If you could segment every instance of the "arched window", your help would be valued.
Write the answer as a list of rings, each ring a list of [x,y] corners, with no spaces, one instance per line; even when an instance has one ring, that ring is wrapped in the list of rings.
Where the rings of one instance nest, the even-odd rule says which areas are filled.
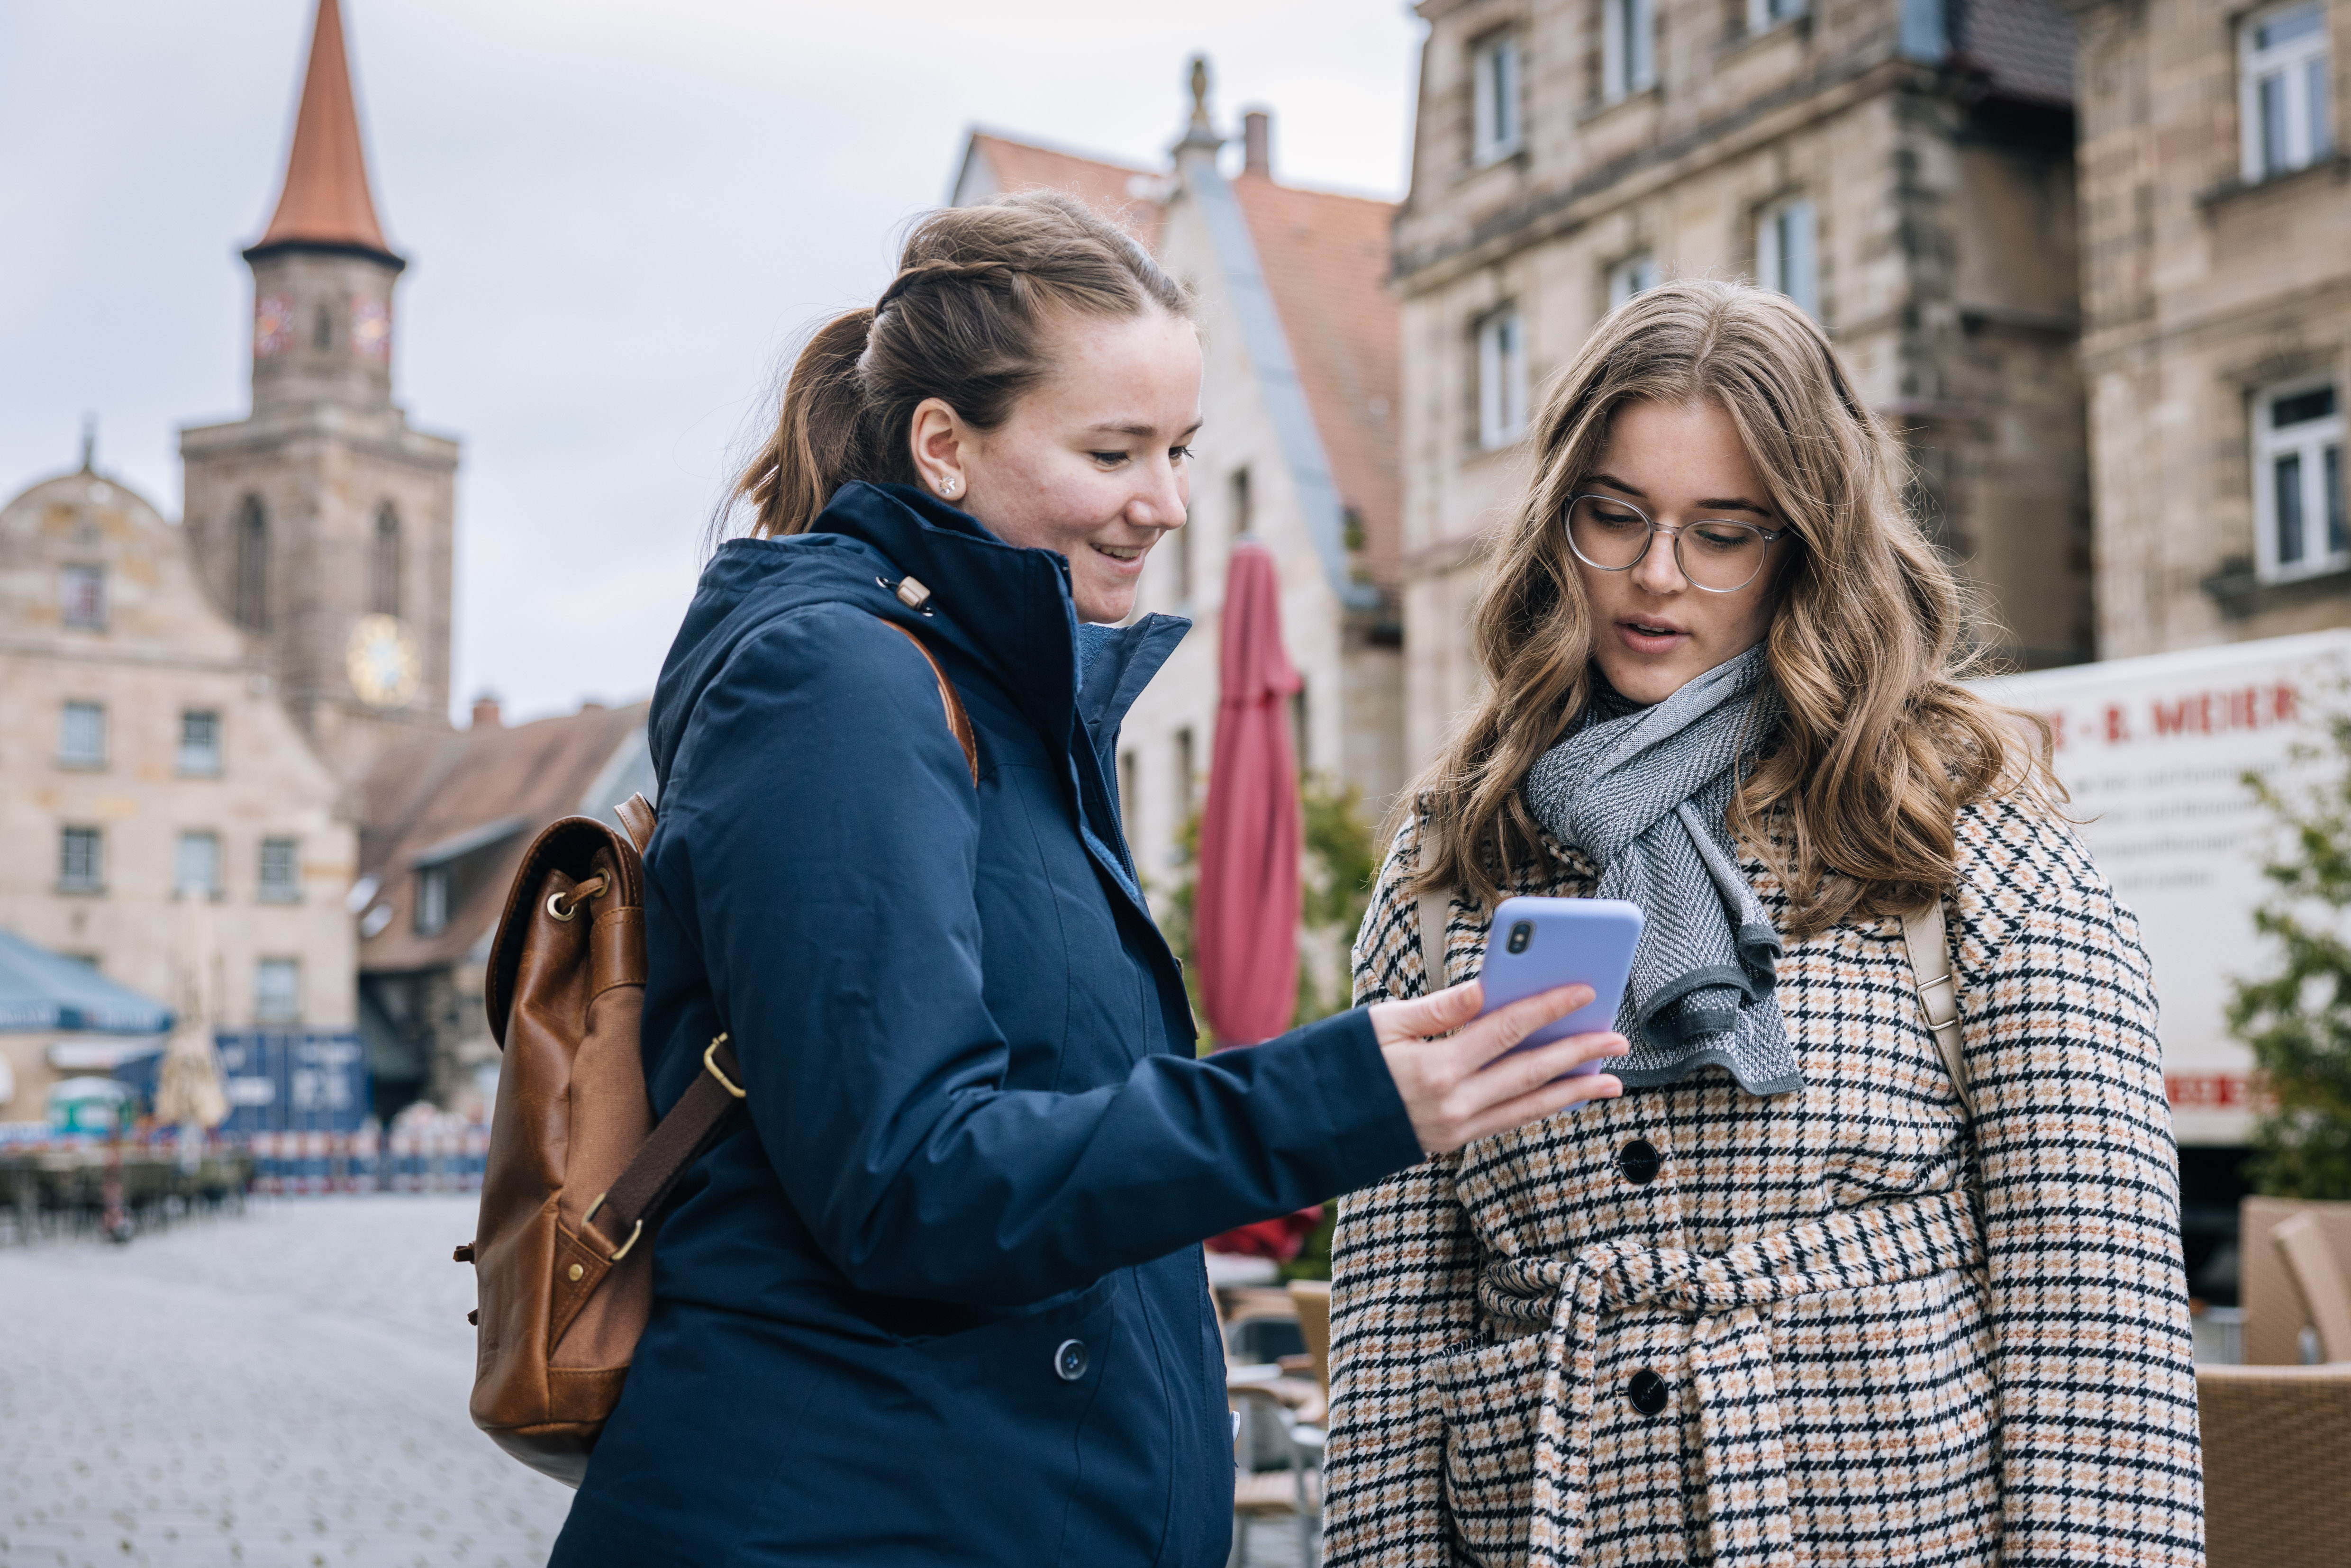
[[[401,591],[402,546],[400,523],[394,507],[388,501],[381,506],[376,517],[371,571],[371,605],[372,612],[397,617],[401,612]]]
[[[333,347],[333,327],[332,319],[327,306],[321,303],[316,309],[314,316],[313,346],[317,350],[327,350]]]
[[[263,631],[267,626],[267,525],[262,500],[256,496],[247,496],[242,506],[236,529],[234,599],[235,619],[251,631]]]

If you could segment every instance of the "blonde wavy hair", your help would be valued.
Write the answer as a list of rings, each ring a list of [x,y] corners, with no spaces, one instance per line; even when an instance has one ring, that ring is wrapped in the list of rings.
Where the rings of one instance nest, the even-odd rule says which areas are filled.
[[[1728,809],[1728,828],[1774,871],[1786,893],[1785,934],[1799,941],[1857,915],[1899,914],[1950,888],[1956,878],[1955,815],[1967,804],[2013,791],[2062,800],[2050,768],[2046,725],[1989,702],[1957,683],[1973,669],[1983,622],[1901,498],[1907,464],[1895,437],[1862,403],[1834,349],[1815,323],[1783,296],[1740,284],[1684,279],[1645,292],[1607,317],[1549,392],[1532,435],[1537,472],[1514,517],[1499,532],[1471,629],[1486,690],[1435,764],[1401,800],[1420,804],[1434,824],[1410,887],[1458,886],[1492,907],[1510,867],[1541,858],[1540,830],[1520,791],[1531,765],[1583,714],[1593,683],[1592,618],[1565,537],[1563,510],[1605,445],[1614,412],[1630,402],[1711,402],[1728,413],[1786,528],[1765,651],[1785,714]]]

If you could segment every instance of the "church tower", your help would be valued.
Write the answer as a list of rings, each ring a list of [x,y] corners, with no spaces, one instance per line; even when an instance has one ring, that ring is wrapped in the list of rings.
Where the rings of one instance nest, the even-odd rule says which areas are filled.
[[[354,784],[390,744],[448,728],[455,441],[413,430],[392,400],[394,286],[406,263],[387,246],[371,198],[337,0],[320,0],[281,196],[261,240],[242,253],[254,273],[251,415],[235,423],[183,429],[185,527],[202,576],[221,604],[262,648],[282,701],[341,777]]]

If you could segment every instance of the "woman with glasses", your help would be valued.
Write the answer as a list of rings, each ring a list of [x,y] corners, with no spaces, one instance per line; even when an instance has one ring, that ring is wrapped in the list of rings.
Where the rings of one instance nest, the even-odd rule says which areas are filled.
[[[1431,1158],[1343,1204],[1334,1256],[1328,1563],[1405,1565],[2200,1564],[2199,1444],[2170,1139],[2150,973],[2133,921],[2058,810],[2045,731],[1957,685],[1959,648],[1987,637],[1903,501],[1904,461],[1816,325],[1783,298],[1740,285],[1684,281],[1641,295],[1604,321],[1553,388],[1534,433],[1531,486],[1497,540],[1474,631],[1486,691],[1407,802],[1353,956],[1359,1003],[1411,996],[1476,973],[1493,907],[1508,894],[1629,898],[1647,918],[1620,1017],[1624,1092]]]

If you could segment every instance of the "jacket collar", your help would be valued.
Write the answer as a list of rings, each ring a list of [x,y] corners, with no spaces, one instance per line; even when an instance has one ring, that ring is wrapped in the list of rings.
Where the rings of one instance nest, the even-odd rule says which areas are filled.
[[[1076,618],[1066,558],[1053,551],[1011,546],[990,533],[977,519],[911,486],[853,482],[839,488],[815,527],[868,543],[929,590],[936,614],[921,619],[916,629],[959,648],[988,670],[1046,737],[1061,745],[1074,741],[1071,721],[1081,717],[1098,759],[1144,687],[1191,624],[1181,618],[1148,614],[1128,626],[1081,626]],[[1081,635],[1087,645],[1081,668]]]

